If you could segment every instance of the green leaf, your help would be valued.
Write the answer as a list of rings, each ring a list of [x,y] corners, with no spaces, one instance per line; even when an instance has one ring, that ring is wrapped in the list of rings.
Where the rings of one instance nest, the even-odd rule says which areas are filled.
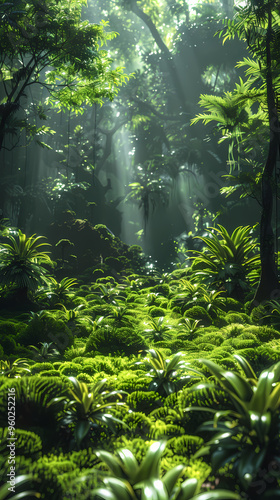
[[[109,486],[109,487],[112,491],[118,500],[137,500],[134,492],[132,487],[131,486],[128,481],[124,481],[124,480],[112,477],[108,477],[104,479],[104,483]]]
[[[91,422],[89,421],[79,421],[76,425],[74,433],[76,441],[77,441],[78,445],[79,446],[84,438],[88,433],[91,426]]]
[[[159,477],[159,464],[161,456],[165,448],[166,444],[164,441],[159,441],[152,444],[148,450],[145,457],[142,462],[135,478],[136,483],[141,482],[146,479],[157,478]]]
[[[169,496],[170,496],[173,489],[178,479],[182,473],[184,469],[184,465],[178,465],[167,472],[162,479],[162,481],[167,491]]]
[[[188,479],[184,481],[181,485],[179,490],[176,496],[175,495],[175,500],[192,500],[198,488],[198,480],[194,478],[192,479]]]

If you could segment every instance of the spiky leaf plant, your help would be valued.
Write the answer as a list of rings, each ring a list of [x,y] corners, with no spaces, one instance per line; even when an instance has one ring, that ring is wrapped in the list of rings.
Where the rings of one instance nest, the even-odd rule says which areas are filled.
[[[9,243],[0,243],[0,255],[1,259],[0,266],[0,285],[8,287],[13,286],[20,294],[23,299],[27,299],[27,293],[29,290],[34,291],[38,288],[38,286],[46,281],[47,270],[44,265],[52,266],[52,261],[49,256],[49,252],[45,250],[43,252],[42,248],[49,244],[42,241],[44,237],[33,235],[29,238],[19,230],[17,239],[9,233],[7,236]]]
[[[20,499],[25,497],[32,498],[41,498],[41,494],[37,492],[29,490],[22,491],[11,496],[11,487],[10,485],[7,481],[6,484],[2,485],[0,488],[0,500],[7,500],[5,499],[14,500],[20,500]],[[34,481],[34,477],[30,474],[25,474],[23,475],[17,476],[15,479],[15,487],[16,489],[21,488],[22,485],[31,481]]]
[[[46,342],[39,342],[40,346],[40,347],[29,345],[28,347],[32,349],[34,353],[34,358],[37,360],[41,360],[43,361],[50,358],[55,358],[60,355],[59,351],[51,346],[55,345],[53,343],[53,342],[48,343]]]
[[[248,291],[253,284],[258,280],[258,274],[256,271],[260,266],[260,256],[256,254],[257,246],[256,240],[252,236],[252,229],[250,226],[238,227],[230,235],[222,225],[218,225],[218,228],[213,228],[206,229],[210,236],[202,237],[198,236],[194,237],[199,239],[204,243],[205,247],[203,251],[199,251],[195,250],[191,251],[194,255],[191,259],[193,260],[192,267],[196,277],[202,279],[208,284],[214,284],[225,289],[229,295],[236,296],[241,296],[243,292]]]
[[[79,381],[74,377],[68,377],[73,385],[69,392],[70,398],[66,404],[64,413],[61,419],[61,425],[70,425],[74,424],[74,438],[79,449],[84,439],[88,436],[91,429],[96,429],[96,424],[104,424],[113,432],[115,432],[117,424],[127,427],[121,420],[112,415],[112,411],[125,404],[122,402],[114,402],[109,400],[113,397],[122,397],[123,391],[112,391],[104,390],[106,379],[101,380],[89,388],[87,384]]]
[[[192,407],[186,408],[186,411],[194,410],[212,412],[214,416],[213,420],[202,424],[201,430],[215,432],[214,437],[198,452],[197,457],[210,453],[212,466],[214,473],[230,461],[233,465],[233,472],[237,477],[242,487],[248,489],[257,476],[260,469],[265,470],[270,481],[275,484],[275,478],[269,474],[271,464],[278,460],[280,449],[279,433],[280,429],[279,413],[280,405],[280,362],[265,370],[257,377],[249,362],[237,353],[234,357],[244,372],[244,376],[237,372],[227,371],[214,362],[204,359],[200,360],[215,378],[217,383],[209,381],[193,386],[192,390],[202,391],[207,388],[214,391],[221,388],[229,398],[231,402],[230,408],[216,411],[210,408]]]
[[[143,323],[143,331],[141,328],[141,334],[147,339],[153,341],[169,340],[173,336],[171,331],[175,325],[172,325],[168,319],[163,316],[159,316],[161,317],[151,318]]]
[[[184,355],[180,352],[176,354],[169,360],[164,358],[164,357],[157,349],[151,349],[147,351],[148,355],[143,362],[137,362],[136,364],[140,365],[144,364],[151,368],[150,372],[146,375],[152,378],[151,382],[148,388],[148,391],[156,391],[161,395],[168,395],[179,390],[179,385],[193,377],[189,375],[182,378],[182,370],[188,369],[188,364],[183,358]]]
[[[29,360],[25,358],[18,358],[12,362],[9,360],[1,360],[0,363],[0,375],[4,375],[6,377],[15,378],[19,378],[23,375],[30,373],[29,364]]]
[[[59,283],[55,278],[50,276],[46,281],[45,286],[38,289],[34,296],[37,301],[45,304],[47,302],[50,306],[54,306],[58,303],[64,304],[69,298],[74,297],[75,293],[75,287],[78,283],[76,279],[64,277]]]
[[[237,500],[240,498],[238,494],[223,490],[206,493],[198,493],[200,485],[196,479],[186,479],[179,487],[175,485],[182,474],[184,469],[184,465],[179,465],[170,470],[162,477],[160,477],[160,463],[161,457],[166,445],[167,444],[162,441],[152,443],[144,458],[139,465],[135,457],[129,450],[125,449],[119,451],[116,456],[104,451],[98,451],[97,454],[107,466],[111,474],[103,479],[105,488],[98,488],[92,492],[94,498],[100,498],[103,500],[211,500],[217,499],[230,500]]]

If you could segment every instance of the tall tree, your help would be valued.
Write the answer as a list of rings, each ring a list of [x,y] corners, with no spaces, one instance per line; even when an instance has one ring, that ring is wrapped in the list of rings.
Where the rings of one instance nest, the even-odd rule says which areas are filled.
[[[261,2],[253,0],[238,8],[234,20],[228,21],[226,27],[223,31],[224,40],[232,38],[236,35],[247,42],[251,58],[246,58],[238,64],[246,69],[246,81],[236,85],[235,92],[224,94],[224,97],[206,96],[201,96],[200,104],[208,109],[209,113],[199,114],[194,121],[202,119],[206,123],[216,120],[222,131],[231,141],[231,149],[234,141],[238,146],[242,143],[243,151],[249,153],[252,149],[252,136],[259,134],[261,127],[266,126],[268,131],[267,138],[266,158],[262,157],[264,165],[260,176],[261,184],[261,203],[262,209],[260,225],[260,240],[261,274],[259,283],[254,298],[254,304],[274,298],[279,291],[279,284],[275,259],[275,238],[272,221],[274,176],[279,150],[279,121],[277,103],[279,98],[280,84],[279,70],[280,60],[279,44],[280,40],[280,14],[279,5],[272,0]]]
[[[82,8],[87,4],[86,0],[63,0],[59,2],[55,0],[32,0],[28,2],[20,0],[6,1],[0,0],[0,15],[1,19],[0,30],[0,148],[12,149],[16,142],[15,137],[18,130],[25,127],[27,123],[24,111],[28,97],[28,89],[35,84],[47,89],[49,94],[48,103],[60,108],[74,109],[78,114],[86,103],[102,102],[104,98],[113,99],[125,77],[121,68],[112,69],[112,61],[105,50],[99,48],[117,34],[105,32],[106,23],[95,24],[81,20]],[[49,127],[43,126],[38,129],[34,127],[28,132],[34,135],[50,131]],[[4,162],[1,163],[0,175],[6,173]],[[37,104],[37,113],[43,117],[42,107]]]

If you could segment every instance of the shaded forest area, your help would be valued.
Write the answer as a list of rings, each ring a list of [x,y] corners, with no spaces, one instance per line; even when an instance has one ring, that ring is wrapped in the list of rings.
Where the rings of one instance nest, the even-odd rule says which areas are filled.
[[[280,10],[277,1],[187,0],[0,0],[0,441],[0,500],[32,499],[155,500],[276,500],[280,494],[280,332],[278,224]]]

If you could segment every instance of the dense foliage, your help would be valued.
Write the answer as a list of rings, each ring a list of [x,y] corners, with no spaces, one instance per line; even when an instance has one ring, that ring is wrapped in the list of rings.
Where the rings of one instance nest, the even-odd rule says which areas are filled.
[[[109,264],[91,267],[74,279],[57,277],[61,270],[52,259],[52,254],[42,251],[43,239],[35,235],[28,239],[22,232],[7,227],[3,230],[0,250],[13,258],[21,249],[21,257],[49,267],[48,273],[43,274],[44,284],[39,282],[35,271],[26,271],[26,280],[16,280],[2,268],[5,278],[1,285],[0,342],[1,363],[0,414],[1,458],[1,482],[5,482],[9,469],[9,424],[7,418],[7,396],[12,389],[15,400],[15,421],[17,486],[16,492],[44,499],[88,498],[88,491],[95,500],[149,500],[187,500],[240,499],[244,494],[251,500],[260,497],[263,491],[272,499],[279,494],[279,373],[280,335],[276,302],[269,302],[255,308],[250,307],[252,293],[244,288],[245,305],[232,297],[236,289],[223,286],[223,280],[207,281],[192,262],[166,274],[148,267],[143,257],[137,261],[138,270],[131,268],[134,255],[117,237],[112,237],[107,248],[108,255],[119,247],[125,251],[119,258],[118,266]],[[258,258],[258,248],[253,242],[246,252],[250,228],[237,228],[231,238],[221,225],[219,229],[225,244],[220,246],[204,237],[209,249],[224,256],[236,257],[232,240],[244,238],[244,245],[237,248],[238,265],[245,268],[252,257]],[[24,302],[15,300],[21,286],[26,290],[27,298]],[[228,268],[226,260],[219,259],[220,272]],[[12,498],[4,486],[0,491],[3,498]],[[26,286],[33,275],[37,286]]]
[[[185,0],[61,0],[0,1],[0,2],[0,174],[0,386],[0,500],[17,498],[119,500],[274,500],[280,496],[280,436],[279,413],[280,389],[280,315],[278,273],[277,217],[272,220],[272,200],[277,202],[278,176],[272,177],[279,149],[277,98],[279,91],[279,5],[273,1],[255,2],[212,1],[190,4]],[[260,238],[255,207],[257,201],[261,206]],[[251,55],[235,66],[237,60],[243,57],[246,44]],[[7,482],[11,470],[16,472],[15,484]],[[207,113],[198,112],[198,96]],[[17,452],[12,454],[11,436]]]

